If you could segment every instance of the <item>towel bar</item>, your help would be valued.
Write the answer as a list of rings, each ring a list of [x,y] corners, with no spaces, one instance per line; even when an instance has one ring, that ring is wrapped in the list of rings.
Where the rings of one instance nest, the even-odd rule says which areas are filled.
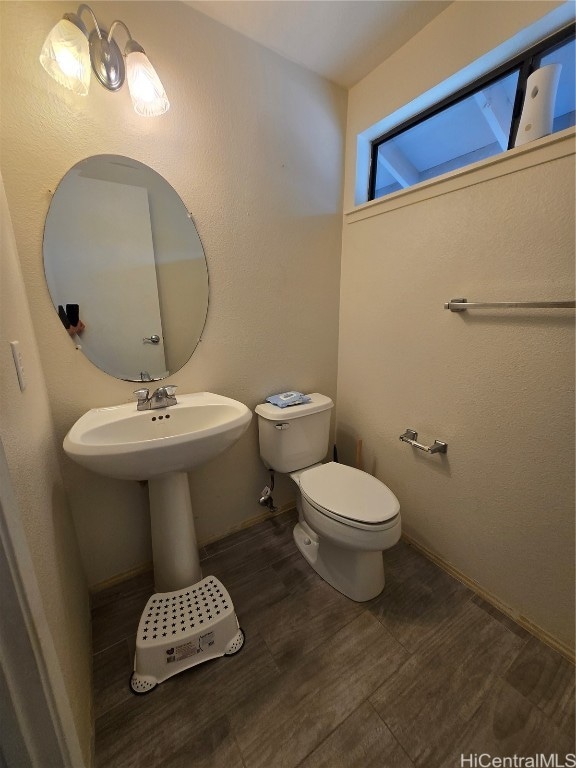
[[[539,301],[531,302],[527,301],[521,302],[470,302],[465,298],[455,298],[444,304],[444,309],[448,309],[453,312],[462,312],[468,309],[491,309],[524,308],[547,309],[569,309],[576,308],[576,301],[572,300],[566,301]]]

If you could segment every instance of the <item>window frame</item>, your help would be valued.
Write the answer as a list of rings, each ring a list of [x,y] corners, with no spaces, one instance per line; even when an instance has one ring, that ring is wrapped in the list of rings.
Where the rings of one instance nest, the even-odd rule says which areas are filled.
[[[375,196],[376,188],[377,164],[379,147],[384,143],[450,107],[517,70],[518,76],[508,144],[508,150],[513,148],[515,143],[525,96],[527,79],[537,69],[542,58],[564,44],[576,38],[576,22],[572,22],[564,28],[542,40],[516,56],[455,92],[396,126],[371,142],[368,187],[368,202],[381,199],[387,195]]]

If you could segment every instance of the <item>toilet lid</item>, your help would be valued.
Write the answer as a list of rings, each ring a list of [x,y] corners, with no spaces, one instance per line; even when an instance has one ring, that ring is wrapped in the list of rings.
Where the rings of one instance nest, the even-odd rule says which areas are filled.
[[[300,477],[300,487],[302,492],[314,506],[319,506],[345,520],[375,525],[385,522],[396,516],[400,509],[399,502],[390,489],[375,477],[357,469],[338,463],[331,462],[304,471]]]

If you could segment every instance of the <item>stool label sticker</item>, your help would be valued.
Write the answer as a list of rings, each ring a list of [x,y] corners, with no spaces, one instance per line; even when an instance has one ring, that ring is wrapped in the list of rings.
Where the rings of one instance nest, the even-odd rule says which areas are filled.
[[[194,656],[210,648],[214,645],[214,632],[210,632],[201,636],[196,640],[177,646],[172,647],[166,652],[167,656],[166,661],[168,663],[178,662],[190,657]]]
[[[200,650],[206,650],[214,645],[214,632],[212,631],[202,635],[201,635],[199,640]]]

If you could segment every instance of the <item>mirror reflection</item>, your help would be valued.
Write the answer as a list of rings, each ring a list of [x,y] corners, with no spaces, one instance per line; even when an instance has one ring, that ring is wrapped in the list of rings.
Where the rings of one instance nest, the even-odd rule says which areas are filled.
[[[111,155],[89,157],[76,165],[63,177],[54,195],[46,219],[43,245],[45,274],[52,301],[66,332],[72,336],[87,357],[102,370],[118,378],[131,381],[159,380],[180,369],[191,356],[201,337],[208,309],[208,271],[203,247],[191,217],[177,193],[160,175],[144,164],[126,157]]]

